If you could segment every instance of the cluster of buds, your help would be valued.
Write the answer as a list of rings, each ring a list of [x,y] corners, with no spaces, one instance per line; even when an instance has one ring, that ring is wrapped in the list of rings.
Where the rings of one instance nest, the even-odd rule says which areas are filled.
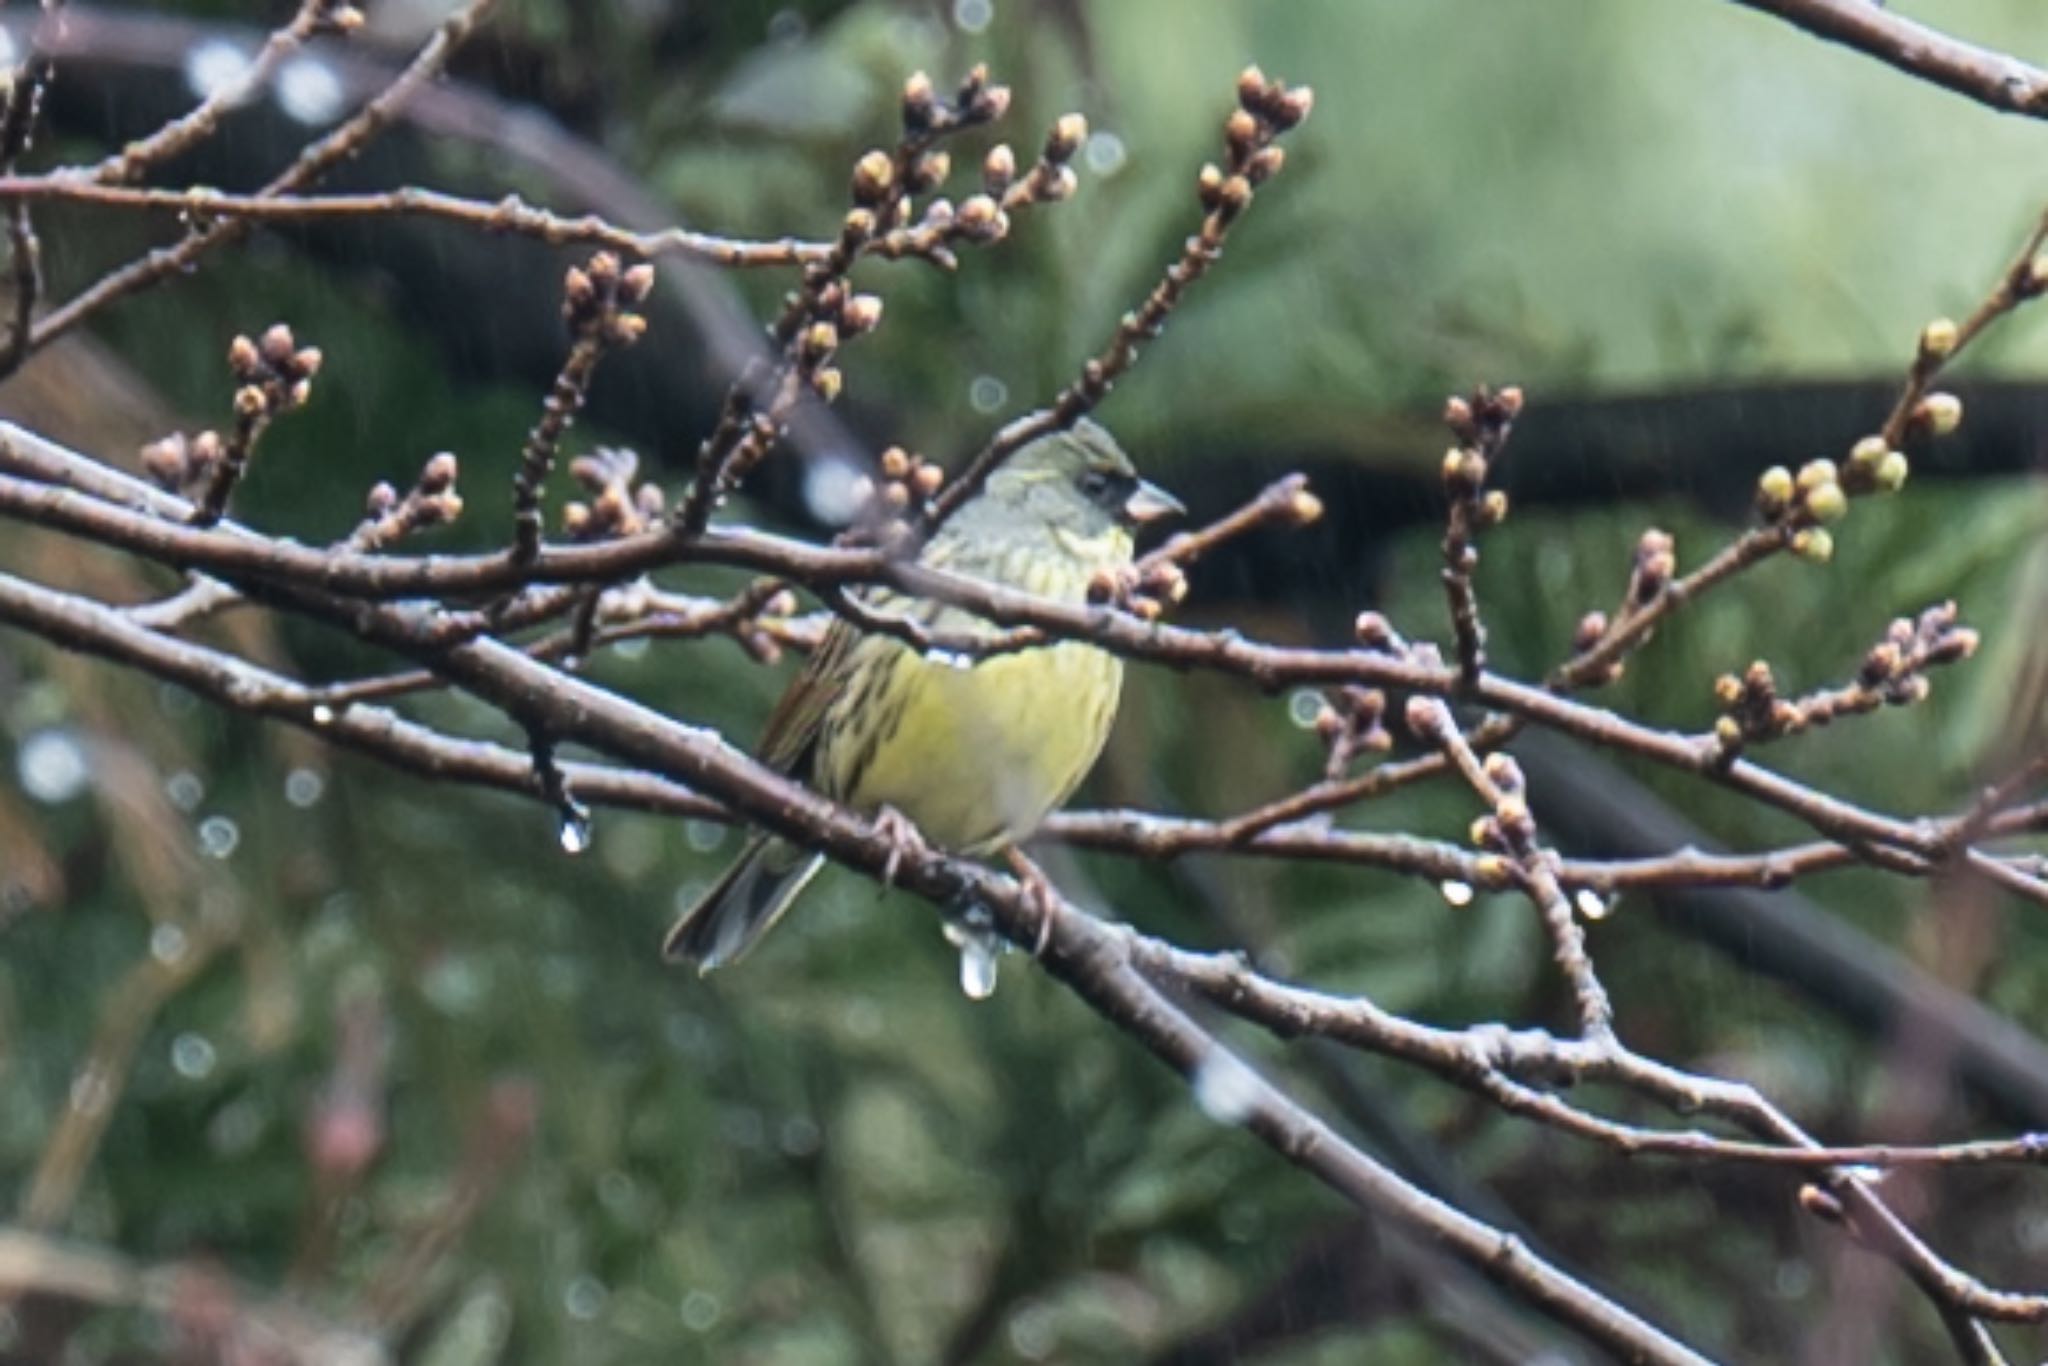
[[[1912,470],[1908,456],[1880,433],[1856,440],[1843,464],[1824,458],[1810,461],[1795,472],[1784,466],[1772,466],[1758,478],[1756,506],[1766,524],[1790,529],[1789,546],[1796,555],[1820,564],[1832,557],[1833,541],[1827,526],[1846,515],[1850,498],[1877,493],[1894,493],[1904,486]],[[1918,399],[1906,417],[1906,431],[1917,436],[1938,437],[1954,432],[1962,418],[1961,402],[1951,394],[1935,392]],[[1929,326],[1921,341],[1923,363],[1935,347],[1954,347],[1954,325],[1940,319]]]
[[[146,474],[161,487],[172,492],[181,492],[210,480],[221,462],[226,443],[217,431],[207,430],[191,437],[181,432],[172,433],[140,448],[140,461]]]
[[[631,310],[647,300],[655,283],[655,267],[644,262],[626,268],[615,253],[601,251],[592,255],[586,266],[570,266],[564,276],[562,315],[572,337],[589,338],[606,347],[628,346],[638,341],[648,327],[645,318]]]
[[[1475,819],[1468,832],[1471,842],[1477,847],[1490,853],[1521,859],[1534,852],[1537,846],[1537,828],[1528,801],[1526,779],[1517,761],[1507,753],[1497,751],[1487,755],[1483,763],[1483,772],[1491,788],[1492,811]]]
[[[1086,587],[1086,600],[1092,605],[1114,605],[1149,622],[1159,620],[1167,610],[1184,602],[1189,590],[1186,573],[1178,562],[1160,557],[1149,557],[1144,560],[1121,568],[1098,568]]]
[[[1455,396],[1446,401],[1443,418],[1455,441],[1442,460],[1442,473],[1445,489],[1454,505],[1462,507],[1472,529],[1485,529],[1506,520],[1509,505],[1506,492],[1486,488],[1492,462],[1497,458],[1525,401],[1522,389],[1509,385],[1495,392],[1482,385],[1468,398]]]
[[[892,231],[869,247],[877,254],[890,257],[919,255],[949,269],[958,264],[950,245],[963,241],[981,246],[1004,239],[1010,230],[1010,214],[1022,208],[1065,200],[1079,187],[1071,161],[1088,138],[1088,122],[1080,113],[1067,113],[1056,120],[1044,138],[1037,161],[1020,175],[1017,154],[1007,142],[995,145],[982,157],[980,190],[956,204],[943,196],[931,200],[915,225]],[[950,174],[951,160],[942,149],[919,153],[904,176],[906,190],[921,194],[938,188]],[[904,196],[893,203],[891,217],[881,225],[892,230],[910,216],[910,201]],[[878,156],[887,163],[886,154],[872,151],[864,161]]]
[[[234,428],[226,437],[210,429],[189,438],[178,432],[143,447],[139,455],[146,473],[159,485],[174,492],[205,486],[207,521],[218,517],[258,438],[274,417],[304,405],[310,398],[312,381],[324,359],[318,347],[299,347],[289,326],[281,322],[267,329],[257,341],[238,334],[231,343],[226,357],[236,385],[233,396]]]
[[[279,322],[265,331],[257,342],[238,334],[229,346],[228,362],[237,384],[233,402],[238,423],[264,423],[282,413],[304,405],[310,397],[312,380],[321,367],[323,356],[318,347],[298,347],[289,325]]]
[[[570,462],[570,475],[588,492],[589,501],[570,501],[563,509],[563,529],[574,540],[589,542],[634,535],[660,522],[666,506],[662,489],[652,481],[636,483],[640,460],[634,451],[617,448],[600,448]]]
[[[1747,743],[1772,740],[1826,724],[1842,716],[1866,713],[1887,706],[1911,705],[1925,699],[1931,690],[1928,669],[1964,660],[1974,654],[1980,639],[1974,630],[1959,624],[1956,604],[1947,601],[1923,611],[1917,619],[1899,618],[1890,623],[1884,638],[1868,652],[1853,683],[1792,700],[1780,697],[1770,664],[1759,659],[1740,676],[1723,675],[1714,686],[1722,712],[1714,731],[1718,757],[1726,763]]]
[[[1269,80],[1257,66],[1247,67],[1239,76],[1237,85],[1238,107],[1224,120],[1225,165],[1205,164],[1198,174],[1197,193],[1204,208],[1220,226],[1226,226],[1249,206],[1255,189],[1283,168],[1286,154],[1273,140],[1302,122],[1313,108],[1313,91],[1305,86],[1290,87],[1276,80]]]
[[[906,140],[922,140],[1000,119],[1008,110],[1012,95],[1008,87],[991,83],[987,64],[975,64],[963,78],[950,102],[940,99],[929,76],[921,71],[913,73],[904,84],[901,109],[902,125]]]
[[[463,511],[463,501],[455,486],[460,469],[455,454],[444,451],[429,458],[412,488],[402,496],[392,484],[381,481],[372,487],[365,501],[365,517],[348,539],[349,547],[361,552],[381,549],[416,531],[453,522]]]
[[[862,521],[872,524],[899,522],[907,511],[925,508],[944,484],[945,473],[941,466],[893,444],[879,456],[875,477],[864,477],[856,487],[856,494],[862,509]]]
[[[1325,690],[1313,723],[1317,736],[1326,745],[1327,755],[1324,774],[1327,781],[1340,778],[1359,755],[1366,753],[1385,753],[1393,747],[1393,736],[1386,726],[1387,698],[1382,690],[1354,685],[1344,685]]]
[[[873,331],[880,323],[884,304],[878,295],[853,292],[842,280],[826,282],[810,305],[810,320],[796,338],[795,352],[797,373],[825,403],[835,401],[843,389],[843,373],[832,363],[838,349],[846,340]]]

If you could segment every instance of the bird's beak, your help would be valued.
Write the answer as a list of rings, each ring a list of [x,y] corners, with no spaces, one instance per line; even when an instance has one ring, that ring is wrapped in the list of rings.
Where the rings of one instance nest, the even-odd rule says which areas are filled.
[[[1143,525],[1168,516],[1184,514],[1187,510],[1180,501],[1164,490],[1148,481],[1141,480],[1123,504],[1124,515],[1134,524]]]

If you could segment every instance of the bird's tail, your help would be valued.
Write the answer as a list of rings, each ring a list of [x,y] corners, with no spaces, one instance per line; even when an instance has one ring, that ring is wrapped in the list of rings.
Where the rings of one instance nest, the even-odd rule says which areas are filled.
[[[740,959],[773,927],[822,866],[824,856],[811,854],[778,838],[757,833],[715,885],[675,923],[664,940],[663,953],[672,960],[696,963],[701,974]]]

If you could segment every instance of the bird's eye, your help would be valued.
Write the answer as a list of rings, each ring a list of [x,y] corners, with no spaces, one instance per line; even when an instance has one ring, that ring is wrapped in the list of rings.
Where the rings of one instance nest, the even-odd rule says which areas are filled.
[[[1108,492],[1110,484],[1109,475],[1100,471],[1088,471],[1082,475],[1079,484],[1080,491],[1091,500],[1100,499]]]

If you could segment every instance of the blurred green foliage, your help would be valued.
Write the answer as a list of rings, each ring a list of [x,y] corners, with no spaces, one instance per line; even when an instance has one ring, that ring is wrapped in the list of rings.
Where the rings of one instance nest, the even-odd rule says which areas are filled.
[[[65,1231],[149,1259],[206,1254],[259,1286],[286,1281],[321,1202],[305,1139],[351,1001],[379,1020],[388,1141],[337,1212],[331,1260],[300,1291],[322,1313],[355,1312],[479,1168],[506,1077],[531,1082],[538,1127],[445,1257],[430,1262],[398,1345],[417,1362],[1140,1361],[1255,1300],[1348,1211],[1245,1136],[1209,1122],[1173,1079],[1014,957],[992,1002],[966,1003],[930,910],[837,874],[745,968],[700,983],[656,961],[657,934],[736,846],[729,831],[604,811],[590,854],[566,858],[542,807],[403,778],[11,638],[0,674],[0,726],[15,754],[54,730],[82,744],[97,784],[50,806],[3,794],[62,872],[62,896],[0,913],[0,1200],[20,1203],[123,976],[173,924],[222,926],[232,946],[149,1022]],[[1435,462],[1437,437],[1395,443],[1450,387],[1513,378],[1545,397],[1897,370],[1926,317],[1968,307],[2039,206],[2038,128],[1992,116],[1727,4],[997,4],[985,32],[972,5],[608,6],[520,0],[473,80],[540,64],[586,130],[693,224],[744,235],[828,232],[852,155],[889,135],[901,76],[988,59],[1015,88],[1018,145],[1070,106],[1095,124],[1083,194],[946,275],[907,265],[864,266],[890,317],[846,362],[864,427],[942,454],[1056,390],[1176,248],[1236,70],[1249,60],[1318,89],[1318,110],[1222,264],[1103,412],[1150,465],[1219,441],[1264,475],[1275,447]],[[1951,809],[2000,757],[2019,680],[2038,659],[2048,508],[2037,485],[1968,479],[1856,507],[1825,570],[1785,559],[1689,612],[1639,657],[1609,701],[1672,727],[1707,723],[1713,675],[1764,655],[1798,688],[1845,678],[1890,617],[1954,595],[1988,637],[1980,658],[1937,679],[1935,700],[1790,741],[1771,757],[1823,788],[1900,813]],[[506,379],[465,382],[385,290],[270,240],[107,314],[98,336],[183,414],[220,420],[226,337],[285,316],[329,358],[313,404],[272,433],[239,506],[251,521],[317,541],[343,533],[371,479],[405,480],[431,450],[459,451],[471,514],[437,545],[491,545],[505,524],[510,467],[540,395]],[[1612,1160],[1385,1064],[1325,1059],[1299,1076],[1350,1127],[1394,1124],[1574,1266],[1728,1359],[1790,1358],[1837,1288],[1834,1241],[1797,1221],[1787,1179]],[[1165,868],[1055,855],[1056,877],[1085,903],[1190,945],[1257,944],[1294,975],[1432,1020],[1559,1023],[1562,997],[1534,918],[1512,897],[1452,909],[1437,890],[1351,869],[1202,860]],[[1886,1045],[1675,933],[1633,899],[1592,932],[1629,1034],[1675,1062],[1760,1078],[1799,1116],[1845,1139],[1887,1098]],[[1140,670],[1090,801],[1222,813],[1302,784],[1320,760],[1285,708],[1218,679]],[[1691,565],[1733,531],[1695,504],[1679,471],[1661,501],[1530,511],[1488,538],[1480,577],[1498,665],[1535,676],[1559,656],[1581,611],[1611,604],[1641,528],[1668,527]],[[613,652],[590,673],[674,713],[750,736],[782,680],[715,642]],[[2020,1177],[1965,1173],[1935,1184],[1937,1240],[1961,1260],[2023,1285],[2048,1271],[2048,1203]],[[1927,887],[1847,874],[1810,887],[1829,913],[1926,960],[1942,932]],[[1246,1356],[1272,1362],[1444,1360],[1444,1338],[1413,1317],[1355,1323]],[[1791,823],[1665,772],[1628,770],[1722,842],[1745,847],[1797,837]],[[1378,604],[1413,635],[1443,634],[1433,535],[1392,546]],[[2028,1026],[2048,986],[2041,922],[2013,914],[1981,990]],[[1461,839],[1472,805],[1444,787],[1400,794],[1346,819]],[[288,626],[270,647],[317,678],[380,666],[352,641]],[[1357,608],[1304,589],[1297,599],[1227,605],[1263,629],[1298,636]],[[1972,364],[2031,377],[2048,357],[2034,318],[1991,336]],[[2030,35],[2028,0],[1979,0],[1953,17],[1989,43]],[[80,1332],[79,1361],[162,1338],[149,1319],[108,1314]],[[500,718],[455,696],[417,705],[431,723],[517,743]],[[1916,1304],[1890,1321],[1888,1361],[1924,1360],[1939,1331]],[[1815,454],[1796,431],[1724,455],[1742,470]],[[133,224],[57,253],[72,269],[145,243]],[[1959,1098],[1935,1117],[1936,1138],[1984,1133],[1983,1112]],[[572,441],[678,439],[584,425]],[[735,281],[758,311],[787,281]],[[1301,1060],[1244,1037],[1276,1070]]]

